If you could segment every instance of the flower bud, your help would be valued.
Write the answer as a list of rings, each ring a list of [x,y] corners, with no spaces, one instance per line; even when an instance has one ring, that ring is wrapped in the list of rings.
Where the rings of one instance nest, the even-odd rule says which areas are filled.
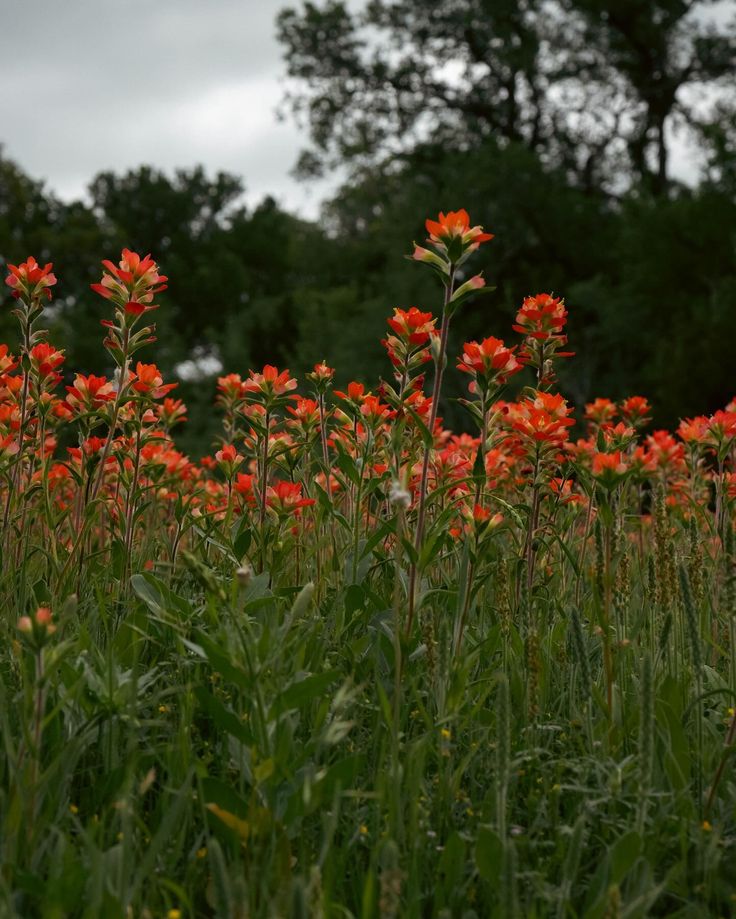
[[[253,575],[253,568],[246,562],[239,567],[236,571],[236,577],[239,587],[243,589],[247,588],[251,583]]]
[[[411,503],[411,494],[399,481],[393,480],[390,487],[389,494],[389,500],[391,504],[405,508],[409,507]]]

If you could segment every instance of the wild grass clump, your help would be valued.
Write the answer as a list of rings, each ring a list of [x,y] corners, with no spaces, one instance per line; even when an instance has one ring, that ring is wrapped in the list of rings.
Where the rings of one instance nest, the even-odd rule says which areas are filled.
[[[590,402],[573,436],[573,409],[557,390],[557,364],[568,357],[565,301],[548,293],[526,297],[515,318],[516,346],[493,337],[465,343],[456,365],[468,379],[468,433],[452,434],[439,415],[451,323],[459,307],[489,288],[466,264],[491,237],[459,210],[427,222],[428,240],[411,258],[435,272],[442,294],[440,316],[414,308],[394,310],[385,342],[392,374],[371,390],[358,380],[334,391],[332,367],[318,362],[303,384],[275,366],[219,378],[217,399],[224,430],[213,456],[194,463],[177,450],[172,432],[187,414],[156,367],[136,356],[155,339],[150,314],[167,281],[151,258],[126,250],[93,288],[110,307],[103,321],[111,377],[64,373],[64,352],[49,344],[40,320],[57,278],[30,258],[8,275],[21,330],[17,357],[0,345],[0,473],[2,477],[0,709],[0,914],[27,917],[481,916],[728,916],[736,899],[733,751],[735,737],[736,613],[736,407],[682,422],[677,432],[647,431],[651,409],[644,397]]]

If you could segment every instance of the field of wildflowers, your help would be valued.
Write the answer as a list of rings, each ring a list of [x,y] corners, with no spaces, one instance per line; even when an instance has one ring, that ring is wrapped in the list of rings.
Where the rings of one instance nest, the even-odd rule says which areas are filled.
[[[187,412],[155,365],[139,358],[155,341],[151,314],[167,280],[151,257],[124,250],[118,264],[107,260],[98,285],[111,378],[70,374],[43,329],[43,312],[57,282],[52,267],[29,258],[8,274],[20,340],[0,347],[0,470],[2,643],[0,653],[0,915],[11,917],[420,917],[727,916],[736,908],[736,785],[731,757],[736,739],[736,401],[710,416],[684,419],[676,432],[650,429],[647,399],[596,400],[575,415],[556,385],[558,361],[568,360],[565,301],[546,293],[527,297],[509,323],[516,345],[491,336],[448,355],[449,324],[465,302],[490,290],[468,267],[491,238],[460,209],[427,221],[427,239],[410,258],[437,276],[439,309],[396,308],[386,322],[387,380],[333,389],[333,369],[322,362],[301,382],[275,367],[220,377],[217,388],[224,433],[213,455],[194,463],[176,449],[175,430]],[[469,434],[446,430],[439,415],[444,374],[464,373]],[[516,375],[528,384],[507,402],[507,383]]]

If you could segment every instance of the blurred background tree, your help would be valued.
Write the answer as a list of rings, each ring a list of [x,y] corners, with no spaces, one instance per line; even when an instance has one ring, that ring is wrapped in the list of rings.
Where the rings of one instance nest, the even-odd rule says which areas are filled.
[[[565,390],[575,402],[640,393],[654,401],[657,425],[671,425],[681,416],[712,411],[736,395],[732,366],[736,301],[736,23],[734,0],[365,0],[322,0],[285,8],[276,22],[290,84],[285,109],[302,122],[310,142],[296,166],[303,179],[336,169],[346,180],[315,223],[288,214],[269,198],[253,209],[243,207],[241,178],[194,168],[168,175],[148,166],[120,175],[101,173],[89,185],[89,202],[64,203],[0,154],[0,262],[31,255],[54,261],[61,281],[51,314],[54,343],[67,349],[69,367],[87,372],[107,370],[98,321],[105,312],[87,286],[99,277],[101,257],[115,258],[123,245],[153,254],[172,281],[157,316],[159,343],[151,354],[168,376],[177,376],[192,417],[181,443],[195,455],[207,451],[217,426],[211,410],[217,367],[242,372],[270,361],[300,373],[322,358],[336,365],[341,382],[352,376],[373,379],[390,372],[379,342],[393,306],[439,307],[438,294],[428,277],[403,260],[412,239],[422,239],[424,217],[462,206],[497,237],[474,264],[498,290],[458,315],[452,344],[491,334],[513,340],[510,324],[523,296],[545,290],[566,296],[574,358],[566,367]],[[672,158],[685,144],[692,164],[685,181]],[[15,340],[7,309],[0,316],[3,339]],[[463,422],[449,400],[443,414],[455,424]]]
[[[403,304],[415,298],[430,306],[432,294],[396,260],[405,239],[422,234],[418,218],[432,205],[445,209],[463,206],[498,237],[488,250],[489,273],[499,291],[460,317],[454,329],[458,337],[507,334],[513,311],[524,295],[550,289],[566,296],[570,310],[570,335],[578,355],[568,366],[567,390],[579,403],[600,393],[614,397],[639,390],[654,401],[658,424],[673,424],[680,415],[713,410],[736,391],[730,360],[736,311],[735,97],[736,19],[734,5],[698,0],[376,0],[361,5],[325,0],[283,10],[278,22],[292,88],[286,103],[308,131],[311,143],[297,166],[304,177],[342,166],[350,178],[327,209],[333,235],[350,240],[356,272],[375,284]],[[687,143],[702,169],[687,184],[674,178],[671,163],[674,142]]]

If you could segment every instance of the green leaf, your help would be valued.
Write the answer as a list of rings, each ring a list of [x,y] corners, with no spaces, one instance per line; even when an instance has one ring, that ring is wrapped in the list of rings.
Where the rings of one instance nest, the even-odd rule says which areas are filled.
[[[163,611],[163,598],[155,578],[150,575],[134,574],[131,578],[131,584],[136,594],[154,613],[159,614]]]
[[[300,709],[325,692],[327,688],[339,678],[340,674],[336,669],[320,673],[312,674],[294,683],[281,693],[274,702],[271,709],[272,714],[280,714],[291,709]]]
[[[445,893],[450,897],[457,889],[461,883],[465,860],[465,844],[459,834],[455,831],[450,834],[445,843],[438,867],[439,873],[443,877]]]
[[[171,841],[172,836],[180,825],[184,808],[189,805],[191,799],[190,795],[192,770],[181,787],[173,797],[173,801],[169,800],[155,834],[139,862],[132,884],[131,898],[151,875],[159,855]]]
[[[630,831],[616,841],[609,853],[610,868],[609,877],[610,882],[620,885],[633,866],[642,849],[642,839],[636,831]]]
[[[214,671],[219,672],[224,679],[232,682],[242,688],[250,690],[252,682],[248,675],[239,667],[231,661],[217,645],[203,633],[199,631],[195,633],[196,644],[189,642],[185,642],[186,646],[193,650],[197,649],[201,651]]]
[[[203,686],[199,686],[194,689],[194,696],[200,705],[218,727],[244,744],[253,744],[253,733],[236,715],[233,711],[227,708],[219,699],[214,696]]]

